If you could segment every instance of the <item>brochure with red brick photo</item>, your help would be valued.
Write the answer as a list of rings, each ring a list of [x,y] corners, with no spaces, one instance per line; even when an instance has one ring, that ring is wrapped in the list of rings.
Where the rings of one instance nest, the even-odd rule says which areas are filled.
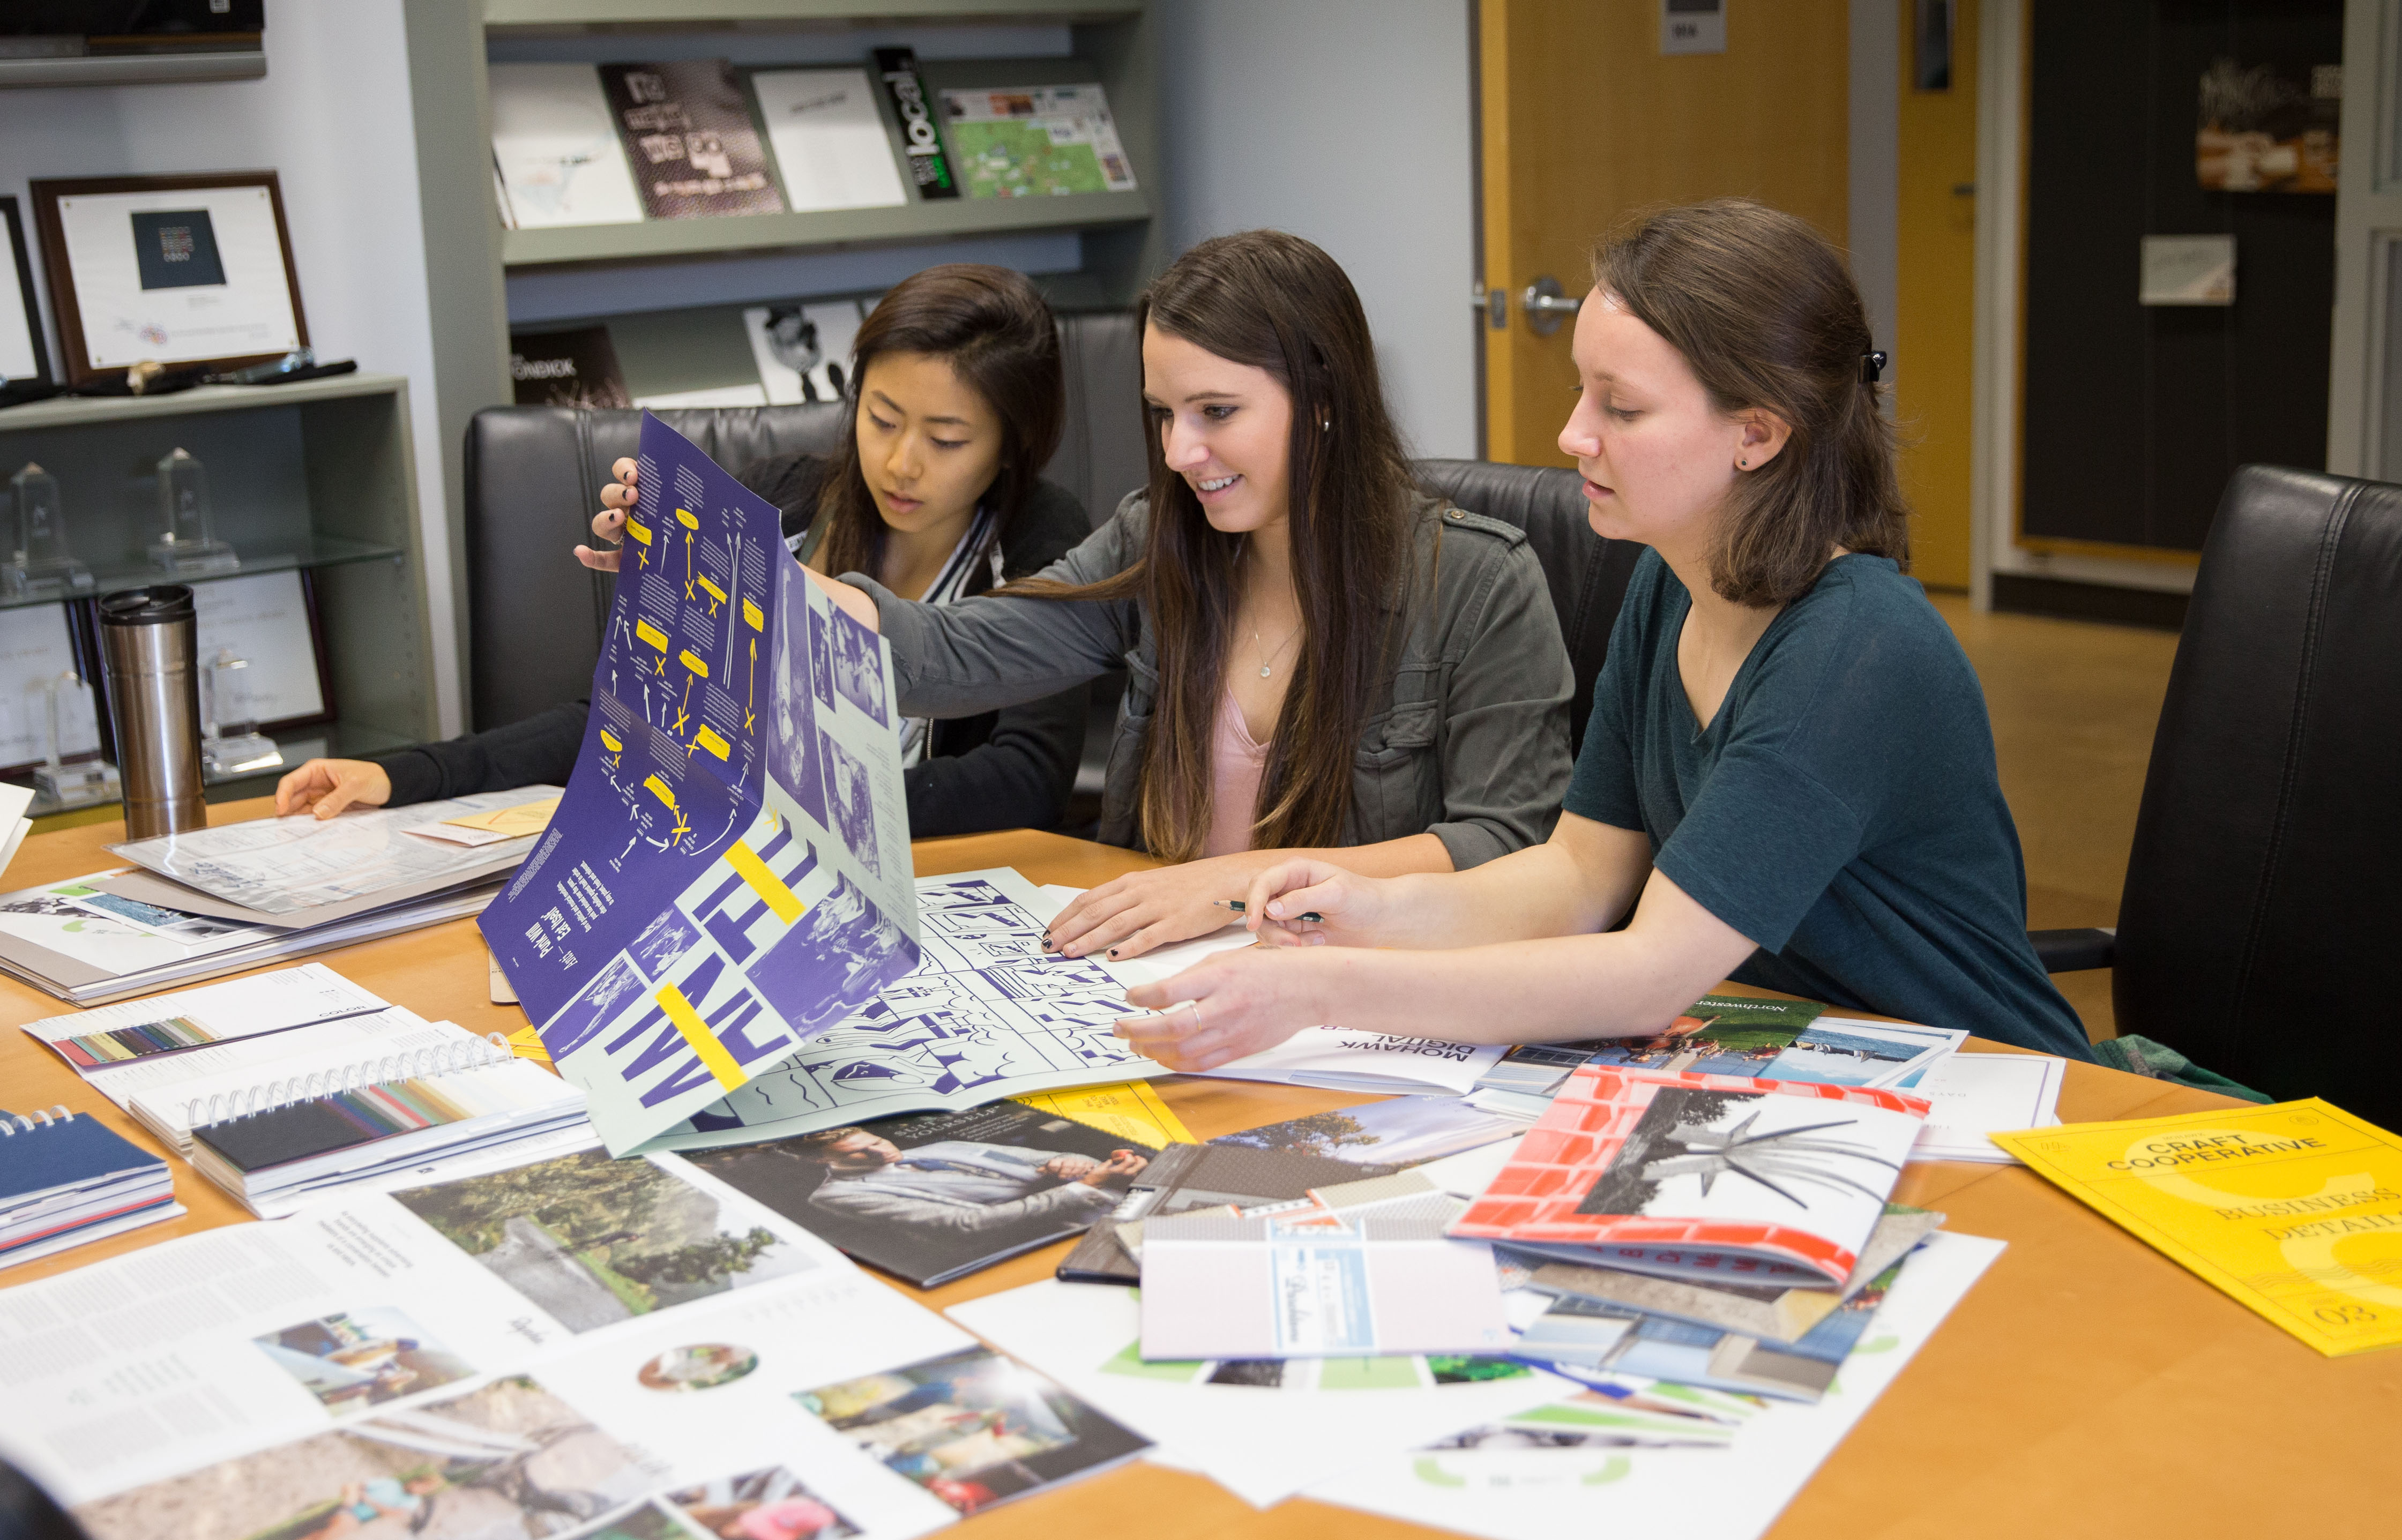
[[[1575,1072],[1502,1171],[1451,1228],[1453,1235],[1548,1245],[1681,1247],[1795,1264],[1839,1285],[1850,1274],[1924,1122],[1928,1105],[1923,1098],[1885,1090],[1686,1073],[1671,1075],[1588,1066]]]

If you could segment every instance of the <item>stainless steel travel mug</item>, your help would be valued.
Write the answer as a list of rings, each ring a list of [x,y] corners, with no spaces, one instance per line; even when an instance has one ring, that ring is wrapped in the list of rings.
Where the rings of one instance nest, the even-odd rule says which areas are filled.
[[[200,726],[196,666],[196,625],[192,589],[182,584],[165,584],[111,594],[97,601],[108,685],[107,692],[119,763],[127,838],[138,840],[207,826],[200,763]]]

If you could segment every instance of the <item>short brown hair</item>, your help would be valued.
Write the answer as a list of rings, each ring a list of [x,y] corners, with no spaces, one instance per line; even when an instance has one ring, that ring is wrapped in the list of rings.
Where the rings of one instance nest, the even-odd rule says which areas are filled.
[[[1739,476],[1720,513],[1710,557],[1711,584],[1723,598],[1755,607],[1788,604],[1809,590],[1835,547],[1891,557],[1908,571],[1908,510],[1896,474],[1897,436],[1865,362],[1873,346],[1861,299],[1839,252],[1805,221],[1751,199],[1721,199],[1635,215],[1594,244],[1591,257],[1594,283],[1677,349],[1723,414],[1761,408],[1784,419],[1792,434],[1784,450],[1761,468]]]

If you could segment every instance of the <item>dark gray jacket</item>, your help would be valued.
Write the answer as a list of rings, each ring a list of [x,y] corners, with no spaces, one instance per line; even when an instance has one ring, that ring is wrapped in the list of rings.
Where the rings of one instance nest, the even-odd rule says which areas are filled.
[[[1432,603],[1417,583],[1393,681],[1371,702],[1355,751],[1354,795],[1343,843],[1360,846],[1432,832],[1461,870],[1544,840],[1556,819],[1570,772],[1566,717],[1573,678],[1542,573],[1519,529],[1419,496],[1413,508],[1419,571],[1434,573]],[[1152,620],[1140,603],[977,598],[940,609],[901,600],[863,574],[844,576],[875,597],[892,653],[901,711],[937,718],[968,714],[1055,693],[1124,663],[1129,677],[1108,761],[1098,837],[1120,846],[1139,844],[1138,781],[1159,683]],[[1145,547],[1147,496],[1138,491],[1123,501],[1114,517],[1042,574],[1071,584],[1097,583],[1135,564]]]

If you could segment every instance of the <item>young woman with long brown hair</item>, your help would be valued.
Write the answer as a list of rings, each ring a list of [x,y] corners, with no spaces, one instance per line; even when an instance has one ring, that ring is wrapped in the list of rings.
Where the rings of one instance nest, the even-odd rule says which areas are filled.
[[[945,605],[1043,569],[1092,531],[1075,496],[1039,476],[1061,436],[1065,392],[1055,318],[1037,289],[1021,273],[987,265],[951,264],[924,269],[885,294],[861,326],[853,344],[847,420],[832,453],[777,456],[742,467],[738,479],[780,507],[788,547],[820,571],[868,571],[910,598]],[[1087,694],[1082,683],[1004,709],[941,722],[904,720],[904,783],[912,829],[925,835],[1056,825],[1066,808],[1083,743]],[[278,813],[315,808],[325,817],[349,804],[403,804],[567,777],[585,730],[588,706],[579,700],[486,733],[402,751],[380,762],[313,760],[283,779]],[[619,461],[602,522],[614,536],[632,498],[633,461]],[[593,564],[614,569],[614,552]]]
[[[1302,1025],[1332,1023],[1487,1043],[1651,1033],[1725,977],[2077,1057],[2089,1056],[2084,1033],[2026,941],[2023,870],[1977,678],[1949,628],[1904,571],[1908,523],[1863,309],[1839,254],[1801,219],[1732,199],[1650,215],[1598,246],[1573,347],[1582,392],[1559,441],[1579,464],[1596,532],[1648,544],[1616,625],[1563,816],[1547,843],[1463,874],[1386,877],[1320,856],[1280,861],[1247,890],[1251,924],[1275,945],[1222,954],[1129,997],[1163,1014],[1122,1021],[1120,1032],[1174,1068],[1205,1069],[1270,1046]]]
[[[1065,954],[1128,956],[1219,928],[1252,876],[1295,850],[1336,850],[1356,869],[1387,873],[1465,870],[1541,839],[1567,783],[1566,702],[1572,677],[1541,574],[1518,530],[1443,505],[1418,490],[1383,398],[1365,314],[1346,275],[1322,250],[1292,235],[1258,230],[1202,242],[1170,267],[1139,301],[1150,479],[1098,531],[1035,579],[945,609],[907,601],[887,583],[853,572],[827,589],[849,612],[890,638],[902,709],[944,717],[1059,691],[1124,663],[1130,679],[1109,758],[1099,835],[1179,863],[1093,887],[1053,922],[1051,942]]]

